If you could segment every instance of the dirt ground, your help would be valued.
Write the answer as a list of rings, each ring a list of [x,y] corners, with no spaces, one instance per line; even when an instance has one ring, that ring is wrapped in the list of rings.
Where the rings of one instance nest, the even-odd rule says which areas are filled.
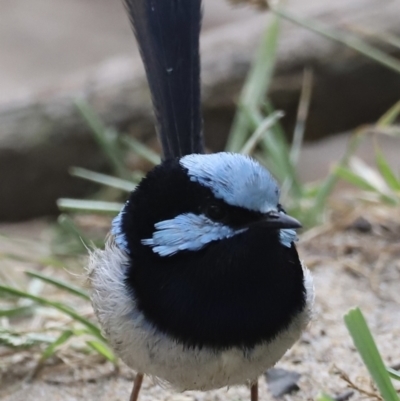
[[[378,206],[363,206],[350,195],[336,206],[328,224],[303,234],[299,243],[299,251],[314,275],[316,295],[314,320],[300,340],[276,366],[300,373],[299,391],[284,396],[284,400],[313,400],[321,390],[339,398],[353,387],[352,400],[377,399],[367,372],[354,348],[343,322],[343,314],[355,306],[360,306],[366,317],[387,365],[400,367],[400,210]],[[61,353],[60,357],[49,362],[33,381],[23,381],[35,366],[35,359],[29,351],[13,354],[0,347],[0,400],[5,401],[41,401],[45,400],[62,401],[127,401],[131,388],[133,374],[123,365],[117,373],[111,364],[103,361],[97,356],[77,356],[67,350]],[[249,391],[245,386],[206,392],[192,392],[180,393],[159,386],[146,377],[139,400],[198,401],[249,400]],[[33,237],[42,243],[49,238],[48,224],[39,222],[26,226],[0,226],[0,234],[6,229],[11,238],[22,232],[25,237]],[[264,378],[260,378],[260,400],[273,399]],[[28,266],[14,261],[0,266],[10,269],[16,264],[21,271]],[[0,252],[4,252],[4,244],[0,236]],[[84,309],[90,314],[90,306],[85,304]]]

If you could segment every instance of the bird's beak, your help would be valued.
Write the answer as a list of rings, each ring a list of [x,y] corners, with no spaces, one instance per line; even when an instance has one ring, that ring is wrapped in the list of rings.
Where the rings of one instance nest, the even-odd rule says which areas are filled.
[[[294,218],[286,214],[275,211],[272,211],[265,214],[262,220],[258,222],[258,225],[268,228],[279,229],[292,229],[301,228],[302,226],[300,222]]]

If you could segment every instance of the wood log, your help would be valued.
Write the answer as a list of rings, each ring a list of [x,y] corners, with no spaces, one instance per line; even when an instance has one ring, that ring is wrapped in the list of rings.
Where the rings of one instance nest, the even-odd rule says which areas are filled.
[[[136,57],[122,57],[110,60],[91,71],[70,77],[57,86],[21,97],[10,104],[0,106],[0,181],[4,190],[0,191],[0,220],[15,220],[56,212],[55,200],[61,196],[83,196],[89,189],[85,183],[68,176],[68,167],[75,165],[100,170],[107,168],[104,157],[94,143],[91,133],[74,106],[75,99],[84,97],[105,123],[121,130],[128,130],[145,141],[154,135],[153,120],[148,89],[140,58]],[[372,122],[398,99],[400,91],[400,75],[377,64],[344,46],[295,25],[283,22],[276,65],[276,75],[269,93],[276,107],[286,111],[285,127],[290,131],[293,124],[304,66],[312,66],[315,75],[313,97],[307,131],[308,138],[319,138],[325,135],[350,129],[361,123]],[[215,150],[222,149],[234,111],[235,102],[257,46],[271,15],[264,13],[249,19],[208,30],[202,37],[203,100],[205,119],[205,134],[208,145]],[[400,1],[363,0],[324,2],[317,0],[292,0],[288,9],[295,14],[317,19],[338,29],[352,29],[400,34]],[[366,40],[376,40],[368,36]]]

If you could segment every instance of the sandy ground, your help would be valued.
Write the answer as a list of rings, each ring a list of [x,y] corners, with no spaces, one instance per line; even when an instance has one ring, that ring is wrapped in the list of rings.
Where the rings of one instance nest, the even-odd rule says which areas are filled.
[[[400,279],[400,212],[394,209],[371,208],[360,210],[357,204],[339,210],[332,218],[335,223],[304,234],[298,246],[302,256],[313,271],[316,290],[315,319],[299,341],[276,366],[301,373],[298,392],[285,396],[284,400],[313,400],[321,390],[335,396],[345,393],[348,389],[348,384],[344,378],[347,374],[354,386],[366,392],[373,393],[367,373],[354,347],[343,323],[343,314],[354,306],[360,306],[366,316],[386,363],[391,366],[400,364],[400,295],[398,291]],[[62,358],[63,362],[56,360],[46,366],[32,383],[22,381],[32,370],[34,362],[29,353],[14,355],[6,365],[4,357],[0,365],[2,375],[0,399],[4,401],[25,401],[27,397],[31,401],[53,400],[68,401],[127,401],[131,387],[133,374],[121,364],[120,372],[115,372],[111,364],[89,356],[72,357],[66,351]],[[194,392],[178,393],[170,389],[162,388],[146,378],[140,400],[198,401],[203,400],[245,400],[250,397],[246,386],[207,392]],[[46,237],[48,230],[46,224],[37,223],[34,227],[24,231],[26,236]],[[366,233],[355,228],[348,228],[360,216],[364,216],[371,225]],[[260,400],[272,399],[264,378],[260,378]],[[351,400],[374,399],[355,390]],[[14,227],[6,226],[10,235],[16,234],[21,226]]]

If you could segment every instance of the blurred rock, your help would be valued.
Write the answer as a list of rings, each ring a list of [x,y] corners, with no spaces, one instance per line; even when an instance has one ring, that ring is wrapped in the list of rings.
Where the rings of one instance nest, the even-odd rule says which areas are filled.
[[[269,390],[275,398],[280,398],[287,394],[298,391],[300,389],[297,383],[301,376],[298,372],[290,371],[280,368],[270,368],[265,374],[266,382],[267,380]]]

